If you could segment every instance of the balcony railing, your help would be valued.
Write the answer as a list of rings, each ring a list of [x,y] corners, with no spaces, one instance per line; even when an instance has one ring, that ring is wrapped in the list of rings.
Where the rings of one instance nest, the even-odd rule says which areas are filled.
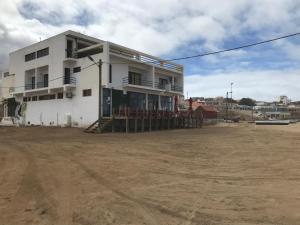
[[[183,72],[183,68],[182,66],[172,62],[165,61],[156,57],[146,54],[132,50],[129,50],[123,49],[120,47],[115,46],[111,46],[110,49],[110,53],[134,60],[141,61],[139,62],[150,64],[161,67],[162,68],[175,71],[181,73]]]
[[[133,80],[133,81],[128,78],[129,77],[125,77],[121,80],[123,81],[123,85],[127,85],[128,84],[140,86],[153,87],[153,82],[148,80],[140,79],[142,80]]]
[[[31,90],[35,89],[35,84],[30,84],[32,83],[28,84],[25,84],[25,90]]]
[[[48,87],[48,81],[46,82],[37,82],[36,87],[39,88],[43,88]]]
[[[181,86],[175,85],[171,85],[171,90],[174,91],[179,92],[183,92],[183,87]]]
[[[183,87],[182,87],[178,85],[164,84],[160,84],[157,82],[155,82],[154,88],[163,90],[179,92],[183,92]],[[142,86],[149,87],[153,87],[153,82],[148,80],[139,80],[134,82],[128,79],[130,78],[126,77],[125,77],[121,80],[123,80],[123,85],[131,84],[132,85]]]
[[[76,78],[69,75],[65,75],[64,77],[63,84],[66,85],[76,85]]]
[[[183,92],[183,88],[181,86],[168,84],[162,84],[156,83],[155,86],[158,89],[166,90],[168,91]]]

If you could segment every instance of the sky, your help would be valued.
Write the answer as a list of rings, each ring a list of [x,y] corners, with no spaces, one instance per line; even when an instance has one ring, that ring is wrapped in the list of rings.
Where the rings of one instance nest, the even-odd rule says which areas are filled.
[[[181,57],[221,50],[289,34],[300,32],[300,0],[179,0],[70,0],[0,0],[0,71],[8,68],[8,53],[70,29],[105,40],[113,42],[166,59]],[[273,101],[280,95],[286,95],[293,100],[300,100],[300,35],[291,38],[251,48],[210,56],[176,62],[184,65],[184,93],[189,96],[209,97],[224,96],[230,89],[230,83],[233,82],[233,97],[237,99],[248,97],[258,100]]]

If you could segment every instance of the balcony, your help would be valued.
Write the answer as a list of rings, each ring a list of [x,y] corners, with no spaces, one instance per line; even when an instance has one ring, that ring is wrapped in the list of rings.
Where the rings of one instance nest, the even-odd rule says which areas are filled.
[[[44,81],[46,82],[37,82],[36,87],[39,88],[44,88],[48,87],[48,81]]]
[[[150,65],[152,65],[166,70],[170,70],[177,73],[182,74],[183,72],[183,66],[172,62],[166,61],[156,57],[140,52],[130,49],[127,48],[116,44],[110,43],[110,54],[119,57]]]
[[[76,78],[69,75],[65,75],[63,80],[63,84],[66,85],[71,85],[75,86],[76,84]]]
[[[178,92],[182,93],[183,91],[183,87],[182,87],[178,85],[164,84],[159,84],[158,81],[155,85],[155,88],[168,91]]]
[[[123,86],[130,85],[141,86],[148,87],[152,88],[153,86],[153,82],[148,80],[143,79],[133,80],[129,80],[129,78],[128,77],[124,77],[122,80]]]
[[[35,89],[35,84],[25,84],[25,90],[31,90]]]

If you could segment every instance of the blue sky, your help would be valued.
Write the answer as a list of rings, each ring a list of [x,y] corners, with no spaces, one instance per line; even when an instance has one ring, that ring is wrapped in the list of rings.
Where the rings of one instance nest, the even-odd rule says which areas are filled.
[[[296,0],[222,0],[180,0],[125,0],[121,1],[113,0],[67,0],[63,1],[55,0],[2,0],[0,11],[0,70],[8,67],[8,52],[46,38],[69,29],[114,42],[142,51],[165,58],[174,58],[219,50],[268,39],[300,31],[300,2]],[[250,97],[260,100],[275,100],[278,95],[287,95],[294,100],[300,100],[300,36],[284,40],[255,47],[206,57],[180,61],[185,67],[185,92],[192,96],[202,96],[207,97],[224,96],[229,87],[231,82],[234,82],[234,98]]]

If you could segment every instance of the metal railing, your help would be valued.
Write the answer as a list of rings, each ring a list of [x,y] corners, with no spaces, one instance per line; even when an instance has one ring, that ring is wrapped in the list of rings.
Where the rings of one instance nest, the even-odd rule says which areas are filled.
[[[183,88],[181,86],[168,84],[159,84],[157,81],[155,84],[155,88],[169,91],[182,92],[183,92]]]
[[[69,84],[76,85],[76,78],[69,75],[65,75],[63,79],[63,84],[65,85]]]
[[[153,82],[148,80],[143,79],[137,80],[131,80],[127,77],[123,77],[125,78],[122,78],[122,81],[123,85],[127,85],[128,84],[140,86],[153,87]]]
[[[183,92],[183,87],[181,86],[175,85],[171,85],[171,90],[174,91],[179,92]]]
[[[31,90],[35,89],[35,84],[30,84],[32,83],[28,84],[25,84],[25,90]]]
[[[161,59],[142,53],[134,51],[120,49],[116,47],[110,47],[110,53],[131,59],[136,60],[141,62],[155,65],[165,69],[172,70],[181,73],[183,72],[183,68],[182,66],[171,62],[165,61]]]
[[[46,82],[37,82],[36,87],[39,88],[43,88],[48,87],[48,81]]]

